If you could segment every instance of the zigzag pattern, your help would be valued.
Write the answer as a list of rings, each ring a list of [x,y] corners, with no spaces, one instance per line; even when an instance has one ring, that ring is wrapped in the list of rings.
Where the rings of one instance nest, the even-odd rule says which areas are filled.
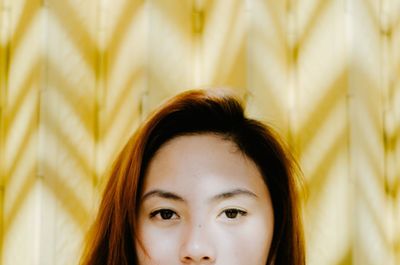
[[[303,169],[308,192],[304,194],[308,264],[400,264],[400,1],[355,0],[309,1],[217,0],[154,0],[118,1],[0,0],[0,184],[1,264],[77,264],[83,237],[94,217],[107,170],[119,150],[141,121],[166,98],[186,89],[196,87],[229,85],[247,97],[247,114],[270,124],[283,134]]]

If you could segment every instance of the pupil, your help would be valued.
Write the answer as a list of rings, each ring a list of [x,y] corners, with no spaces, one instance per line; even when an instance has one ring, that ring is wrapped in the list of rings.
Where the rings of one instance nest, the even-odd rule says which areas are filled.
[[[226,216],[229,218],[236,218],[236,217],[238,213],[238,211],[233,209],[229,210],[226,211]]]
[[[172,217],[173,213],[171,210],[164,210],[160,212],[160,214],[163,220],[164,219],[170,219]]]

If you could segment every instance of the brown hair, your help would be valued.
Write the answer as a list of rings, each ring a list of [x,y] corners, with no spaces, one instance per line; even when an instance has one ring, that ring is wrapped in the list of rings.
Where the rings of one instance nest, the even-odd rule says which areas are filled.
[[[146,169],[152,157],[159,148],[170,139],[182,135],[206,133],[215,133],[235,143],[243,153],[253,160],[259,169],[269,190],[274,212],[274,231],[267,264],[305,265],[305,256],[303,232],[298,194],[298,179],[294,175],[295,164],[291,156],[285,149],[272,129],[256,120],[245,117],[244,110],[239,100],[234,96],[228,93],[223,93],[219,90],[190,90],[182,93],[174,97],[161,106],[136,132],[127,143],[113,165],[102,199],[97,217],[90,234],[91,236],[82,259],[82,265],[131,265],[138,264],[135,246],[137,212],[139,208],[142,184]]]

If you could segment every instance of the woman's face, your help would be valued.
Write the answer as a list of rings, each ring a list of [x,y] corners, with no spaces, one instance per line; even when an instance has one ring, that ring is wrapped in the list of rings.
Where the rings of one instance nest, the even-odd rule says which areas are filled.
[[[273,214],[272,205],[268,190],[256,165],[239,151],[233,143],[212,134],[200,134],[198,135],[180,136],[171,140],[161,147],[150,162],[144,181],[143,191],[138,220],[138,235],[142,242],[145,251],[136,243],[140,265],[214,264],[219,265],[265,265],[268,255],[273,233]]]

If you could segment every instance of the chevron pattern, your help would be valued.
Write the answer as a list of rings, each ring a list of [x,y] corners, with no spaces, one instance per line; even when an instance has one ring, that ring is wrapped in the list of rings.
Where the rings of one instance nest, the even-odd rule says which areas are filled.
[[[95,215],[107,170],[127,139],[146,116],[168,97],[190,88],[214,86],[231,86],[245,97],[248,115],[270,124],[283,135],[302,167],[306,185],[304,193],[304,217],[307,245],[307,264],[360,265],[400,264],[400,0],[312,0],[308,1],[226,0],[0,0],[0,265],[33,264],[47,265],[78,264],[84,236]]]

